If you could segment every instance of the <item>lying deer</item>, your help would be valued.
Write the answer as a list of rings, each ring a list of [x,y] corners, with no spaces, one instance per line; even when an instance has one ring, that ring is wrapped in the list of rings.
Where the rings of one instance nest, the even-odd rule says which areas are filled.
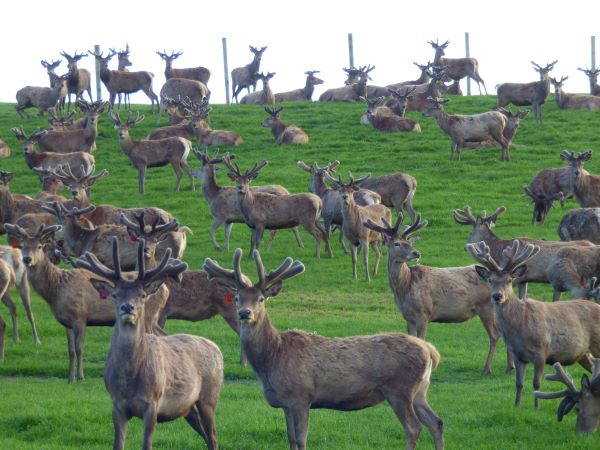
[[[324,408],[347,411],[365,408],[387,401],[404,427],[408,450],[415,447],[422,425],[426,426],[433,436],[437,450],[444,448],[442,421],[427,403],[427,395],[431,373],[439,363],[439,353],[432,345],[415,337],[397,333],[380,334],[371,336],[356,336],[334,339],[300,331],[281,332],[272,326],[266,307],[266,301],[281,292],[283,281],[304,272],[304,264],[289,257],[277,268],[267,273],[257,250],[251,252],[257,268],[259,281],[254,286],[243,278],[241,267],[242,250],[236,249],[233,260],[233,270],[224,268],[208,257],[203,264],[210,277],[233,284],[235,288],[235,301],[241,326],[241,345],[261,382],[266,400],[272,407],[283,408],[286,418],[288,439],[291,450],[306,448],[310,408]]]
[[[116,319],[110,349],[105,363],[104,374],[105,385],[112,399],[112,413],[114,428],[114,450],[124,450],[127,424],[131,417],[140,417],[144,422],[144,435],[143,448],[151,449],[156,423],[184,417],[190,425],[204,440],[210,450],[217,450],[217,434],[215,422],[215,411],[218,403],[223,382],[223,356],[215,343],[202,337],[185,334],[178,334],[171,336],[157,336],[147,333],[144,319],[150,298],[164,283],[167,278],[179,279],[181,274],[188,267],[185,263],[171,258],[168,251],[156,268],[146,270],[143,254],[144,242],[138,241],[138,267],[136,272],[122,273],[117,241],[113,239],[113,270],[106,267],[92,253],[86,253],[75,265],[90,272],[90,281],[99,296],[113,300],[104,300],[111,305]]]
[[[313,74],[320,72],[318,71],[308,71],[304,73],[307,75],[305,87],[303,88],[281,93],[275,93],[275,102],[302,101],[312,101],[312,96],[314,92],[314,86],[319,85],[324,83],[324,81]]]
[[[261,80],[263,84],[263,89],[260,91],[256,91],[252,93],[249,93],[240,100],[240,104],[275,104],[275,97],[270,87],[270,80],[277,74],[274,72],[269,72],[268,71],[266,75],[262,72],[256,75],[256,78]]]
[[[264,107],[265,111],[269,114],[269,117],[261,122],[261,126],[267,128],[271,128],[272,133],[275,140],[276,144],[306,144],[310,139],[304,130],[294,125],[287,125],[280,119],[280,113],[284,107],[274,108]]]
[[[550,78],[552,84],[555,90],[555,100],[559,108],[564,109],[586,109],[589,111],[594,111],[600,109],[600,97],[594,95],[574,94],[565,93],[563,89],[563,84],[569,77],[561,77],[560,81],[554,78]]]

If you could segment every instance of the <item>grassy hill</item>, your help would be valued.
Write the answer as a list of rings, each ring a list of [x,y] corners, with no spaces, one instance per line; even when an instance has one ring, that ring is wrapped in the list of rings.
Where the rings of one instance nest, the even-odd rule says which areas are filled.
[[[600,149],[600,112],[558,110],[552,99],[543,107],[544,125],[536,126],[532,116],[522,121],[511,151],[512,162],[500,162],[500,149],[464,150],[462,162],[449,161],[450,141],[433,119],[409,112],[422,126],[423,133],[386,134],[358,124],[363,104],[286,104],[281,116],[286,123],[302,126],[311,138],[308,146],[275,146],[270,130],[259,127],[266,114],[261,107],[215,105],[211,114],[213,128],[239,131],[246,143],[234,150],[242,171],[263,159],[269,160],[255,184],[282,183],[292,192],[307,191],[309,175],[296,167],[297,160],[322,165],[336,159],[342,162],[337,173],[360,176],[368,172],[377,175],[398,171],[414,175],[419,183],[413,205],[429,223],[416,246],[423,254],[421,264],[443,267],[474,263],[463,249],[471,228],[455,224],[451,210],[469,204],[474,212],[493,211],[502,204],[509,209],[499,220],[495,232],[505,238],[525,235],[552,240],[558,239],[555,229],[564,212],[559,207],[551,212],[544,226],[531,225],[531,208],[521,189],[540,169],[560,166],[559,152]],[[90,449],[110,447],[113,437],[110,399],[103,385],[102,372],[112,328],[88,327],[84,361],[86,381],[67,385],[68,358],[65,331],[52,316],[46,303],[34,294],[33,305],[42,344],[35,347],[23,309],[19,303],[20,344],[7,339],[6,357],[0,368],[0,449]],[[430,324],[427,337],[441,352],[441,365],[433,374],[429,394],[430,404],[444,421],[447,448],[521,449],[526,448],[597,448],[597,435],[585,439],[575,434],[575,413],[556,423],[556,401],[543,401],[538,412],[533,410],[532,367],[527,368],[523,404],[514,408],[514,374],[505,374],[505,344],[498,345],[492,376],[481,377],[488,346],[487,336],[477,318],[462,324]],[[302,230],[305,249],[298,248],[290,231],[281,231],[270,250],[261,255],[268,271],[290,255],[306,264],[306,273],[285,282],[283,293],[268,303],[272,323],[282,331],[295,328],[328,336],[343,336],[407,330],[388,287],[384,252],[380,273],[369,283],[364,282],[362,262],[358,267],[361,278],[353,281],[350,258],[342,253],[335,234],[332,242],[335,258],[314,259],[314,239]],[[98,170],[106,168],[111,174],[93,187],[92,202],[125,206],[155,206],[168,210],[195,232],[189,238],[185,259],[192,268],[199,269],[207,256],[228,267],[233,253],[216,252],[210,243],[208,229],[213,221],[199,187],[193,193],[184,177],[182,192],[174,192],[175,176],[170,167],[147,170],[145,196],[137,193],[137,173],[121,151],[111,121],[104,115],[100,121],[96,158]],[[200,322],[167,321],[166,332],[199,334],[217,342],[225,357],[226,380],[216,416],[221,449],[274,449],[288,446],[283,412],[268,407],[252,369],[238,366],[239,340],[221,318]],[[404,446],[404,431],[388,405],[349,414],[325,410],[312,411],[308,446],[315,449],[390,449]],[[22,125],[27,134],[46,123],[45,118],[19,119],[12,104],[0,104],[0,137],[12,147],[12,156],[0,162],[0,170],[15,172],[11,192],[35,194],[40,184],[25,164],[21,149],[10,129]],[[155,448],[203,448],[204,444],[183,420],[157,426]],[[453,98],[446,108],[449,112],[472,113],[487,111],[495,105],[495,96]],[[147,119],[130,132],[134,138],[145,137],[157,124],[147,105],[138,107]],[[250,235],[246,225],[233,226],[232,248],[242,247],[247,255]],[[139,448],[143,429],[140,420],[131,420],[126,448]],[[547,285],[530,285],[530,297],[549,300],[553,291]],[[433,442],[427,430],[422,432],[418,448],[433,448]],[[244,257],[243,271],[256,281],[255,265]],[[599,153],[585,167],[592,173],[600,172]],[[570,366],[569,371],[578,381],[584,369]],[[223,170],[217,174],[220,184],[231,184]],[[551,382],[542,382],[545,390],[560,389]],[[188,160],[195,169],[199,165],[192,154]],[[567,208],[578,207],[573,200],[567,201]],[[222,228],[217,239],[223,243]]]

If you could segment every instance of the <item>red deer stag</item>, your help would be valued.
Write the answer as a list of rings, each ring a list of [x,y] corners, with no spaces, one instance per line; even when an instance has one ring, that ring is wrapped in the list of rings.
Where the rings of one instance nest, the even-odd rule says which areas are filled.
[[[211,73],[207,68],[200,66],[192,68],[179,68],[177,69],[172,67],[172,62],[183,54],[182,52],[176,52],[172,51],[171,55],[167,55],[165,50],[163,53],[157,51],[156,53],[165,61],[165,79],[176,78],[182,78],[199,81],[206,85],[208,83]]]
[[[304,73],[307,75],[306,80],[305,87],[300,89],[279,93],[275,93],[275,102],[302,101],[312,101],[312,96],[314,92],[314,86],[319,85],[324,83],[324,81],[313,74],[320,72],[318,71],[308,71]]]
[[[478,72],[478,63],[477,59],[471,57],[467,58],[444,58],[445,50],[450,42],[448,39],[444,44],[439,44],[436,39],[436,44],[432,41],[428,41],[435,51],[433,65],[446,67],[446,77],[455,81],[468,76],[474,80],[477,84],[479,89],[479,93],[481,96],[481,88],[480,84],[483,85],[486,95],[488,94],[485,84]]]
[[[86,69],[82,68],[78,68],[78,63],[83,57],[87,57],[88,55],[84,53],[78,54],[76,50],[73,56],[72,56],[63,51],[61,55],[67,59],[68,66],[68,78],[67,82],[68,92],[68,109],[70,109],[71,101],[71,94],[75,94],[76,99],[83,99],[83,91],[87,92],[91,103],[93,101],[91,91],[91,73]]]
[[[249,46],[250,50],[254,55],[253,60],[248,64],[244,66],[235,68],[231,71],[232,89],[232,96],[238,103],[238,95],[245,87],[250,94],[250,86],[252,86],[254,91],[256,90],[257,76],[260,66],[262,56],[267,47],[263,47],[259,50],[252,46]]]

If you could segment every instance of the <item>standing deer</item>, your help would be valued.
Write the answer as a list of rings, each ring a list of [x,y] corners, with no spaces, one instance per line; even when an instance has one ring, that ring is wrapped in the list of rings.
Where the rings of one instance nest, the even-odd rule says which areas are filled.
[[[176,52],[172,51],[171,55],[167,55],[165,50],[163,53],[157,51],[156,53],[165,61],[165,79],[176,78],[182,78],[194,80],[207,84],[211,74],[207,68],[200,66],[192,68],[182,68],[176,69],[172,67],[172,62],[183,54],[182,52]]]
[[[305,144],[309,142],[309,137],[303,129],[294,125],[287,125],[280,119],[280,113],[284,107],[274,108],[265,107],[264,109],[270,116],[261,122],[261,126],[267,128],[271,128],[272,133],[277,145],[286,144]]]
[[[408,333],[422,339],[426,338],[427,326],[429,322],[449,323],[462,323],[478,315],[489,337],[489,351],[482,375],[491,374],[494,354],[500,334],[491,302],[489,285],[478,277],[475,266],[439,268],[418,265],[421,254],[413,245],[420,237],[411,235],[428,225],[428,221],[421,221],[418,214],[413,224],[400,233],[399,228],[405,217],[400,213],[394,226],[382,219],[383,227],[369,220],[364,223],[365,227],[382,234],[384,242],[388,249],[388,282],[396,304],[407,323]],[[514,363],[508,351],[507,358],[507,373],[514,368]],[[415,266],[409,267],[408,263],[415,262]]]
[[[107,63],[118,53],[112,49],[107,56],[103,58],[103,53],[88,51],[89,54],[93,55],[100,66],[100,77],[110,95],[109,102],[114,106],[116,95],[120,93],[129,94],[142,90],[147,97],[151,100],[152,112],[154,112],[154,105],[160,103],[158,97],[153,90],[152,83],[154,76],[151,72],[141,71],[130,72],[126,71],[110,70]]]
[[[183,174],[182,168],[189,175],[191,190],[195,190],[192,170],[187,163],[187,158],[192,147],[192,143],[187,139],[179,137],[174,137],[155,140],[132,140],[128,131],[145,118],[138,112],[135,119],[131,119],[130,113],[126,122],[122,123],[118,113],[111,111],[109,114],[119,134],[119,141],[122,149],[138,172],[139,193],[143,194],[146,168],[161,167],[171,163],[177,177],[176,190],[179,191]]]
[[[215,411],[218,403],[223,382],[223,356],[215,343],[202,337],[185,334],[178,334],[171,336],[157,336],[147,333],[144,320],[149,297],[162,287],[167,278],[179,279],[188,266],[184,263],[171,258],[168,251],[157,268],[146,270],[143,255],[143,241],[139,241],[138,252],[138,267],[136,272],[123,273],[120,265],[117,241],[113,241],[113,269],[106,268],[92,253],[87,253],[74,264],[90,272],[90,282],[100,297],[112,298],[105,301],[111,304],[116,319],[110,349],[105,363],[104,376],[105,385],[112,399],[112,413],[114,428],[114,450],[124,450],[127,424],[131,417],[138,417],[144,420],[144,433],[143,448],[150,450],[157,421],[164,422],[183,417],[204,440],[210,450],[217,450],[217,434],[215,422]]]
[[[55,71],[62,62],[60,59],[56,61],[53,60],[52,63],[50,63],[44,60],[41,60],[41,64],[46,70],[49,77],[50,84],[51,88],[53,84],[53,79],[58,76]],[[59,100],[58,107],[59,110],[63,110],[65,101],[65,96]],[[68,85],[67,86],[67,92],[68,90]],[[66,95],[66,90],[65,93]],[[68,83],[68,79],[67,82]]]
[[[598,76],[600,73],[600,68],[596,68],[592,67],[592,69],[587,69],[578,68],[578,70],[582,71],[588,76],[589,80],[590,90],[590,94],[596,96],[600,96],[600,85],[598,85]]]
[[[280,293],[284,281],[304,272],[304,264],[289,257],[277,268],[267,274],[257,249],[252,252],[260,281],[254,285],[244,280],[241,267],[242,250],[237,248],[233,260],[233,270],[223,268],[216,262],[207,258],[203,264],[210,277],[234,284],[236,305],[240,322],[240,336],[241,346],[262,383],[264,395],[270,406],[284,409],[290,450],[304,450],[306,446],[310,408],[324,408],[346,411],[368,408],[387,400],[406,431],[406,449],[415,449],[422,425],[426,426],[434,438],[436,450],[442,450],[444,446],[442,421],[428,404],[427,395],[431,373],[438,365],[440,357],[434,346],[415,337],[399,333],[390,333],[334,339],[300,331],[281,332],[272,325],[266,307],[266,300]]]
[[[75,94],[76,99],[83,99],[83,92],[87,91],[90,101],[93,102],[91,91],[91,77],[90,72],[86,69],[78,68],[77,64],[83,57],[87,57],[88,55],[84,53],[78,54],[76,50],[73,56],[72,56],[63,51],[61,55],[67,59],[69,74],[67,85],[68,89],[68,109],[70,109],[71,101],[71,94]]]
[[[588,150],[576,154],[565,149],[561,154],[561,159],[567,163],[570,171],[570,190],[581,207],[600,207],[600,176],[590,173],[583,169],[584,163],[592,158],[592,150]]]
[[[488,94],[485,84],[478,72],[478,61],[474,58],[444,58],[445,50],[450,42],[448,39],[445,43],[441,44],[430,41],[427,42],[435,49],[435,55],[433,65],[446,67],[446,76],[455,81],[459,80],[467,76],[471,78],[477,83],[479,89],[479,93],[481,96],[481,88],[480,84],[483,85],[486,95]]]
[[[314,92],[314,86],[325,83],[324,81],[313,74],[320,72],[318,71],[308,71],[304,73],[307,75],[306,79],[306,83],[304,88],[294,90],[275,94],[275,102],[298,101],[312,101],[312,95]]]
[[[542,124],[542,106],[546,101],[550,92],[550,80],[549,73],[558,61],[551,62],[544,67],[540,66],[533,61],[531,62],[534,68],[540,75],[540,81],[527,83],[503,83],[497,86],[498,105],[503,107],[510,103],[519,106],[525,106],[532,105],[533,107],[536,124]]]
[[[259,171],[269,163],[264,160],[242,174],[237,164],[232,164],[230,154],[224,154],[223,161],[229,170],[229,176],[236,181],[237,202],[247,224],[252,229],[251,244],[251,249],[258,249],[265,229],[278,229],[289,228],[300,225],[308,231],[316,240],[316,257],[320,259],[321,241],[325,241],[327,253],[332,256],[329,239],[319,222],[322,206],[322,201],[317,195],[310,193],[293,194],[281,196],[253,191],[250,187],[250,183],[257,178]]]
[[[51,87],[26,86],[20,89],[16,93],[16,98],[17,102],[15,108],[20,117],[25,118],[30,117],[24,109],[32,107],[37,108],[39,117],[43,117],[45,112],[49,109],[55,109],[61,98],[65,97],[67,90],[67,82],[68,74],[58,76],[51,74]]]
[[[263,47],[259,50],[252,46],[249,46],[250,50],[254,55],[253,60],[248,64],[242,67],[235,68],[231,71],[232,87],[232,96],[238,104],[238,95],[244,87],[250,94],[250,86],[252,86],[254,92],[256,89],[257,76],[260,66],[262,56],[267,47]]]

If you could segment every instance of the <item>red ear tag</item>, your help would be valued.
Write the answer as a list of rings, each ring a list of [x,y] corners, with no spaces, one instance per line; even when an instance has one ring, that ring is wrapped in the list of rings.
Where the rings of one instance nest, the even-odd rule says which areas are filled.
[[[138,239],[136,238],[138,237],[133,234],[128,235],[130,236],[131,241],[136,242],[137,242]]]
[[[232,293],[228,293],[224,295],[224,302],[229,304],[233,303],[234,299],[234,295]]]
[[[54,184],[58,184],[58,180],[54,178],[50,181]]]
[[[20,248],[20,242],[18,240],[14,239],[12,240],[11,241],[11,247],[16,249]]]
[[[107,299],[109,295],[108,291],[104,290],[100,290],[102,291],[99,291],[99,295],[100,299],[105,300]]]

